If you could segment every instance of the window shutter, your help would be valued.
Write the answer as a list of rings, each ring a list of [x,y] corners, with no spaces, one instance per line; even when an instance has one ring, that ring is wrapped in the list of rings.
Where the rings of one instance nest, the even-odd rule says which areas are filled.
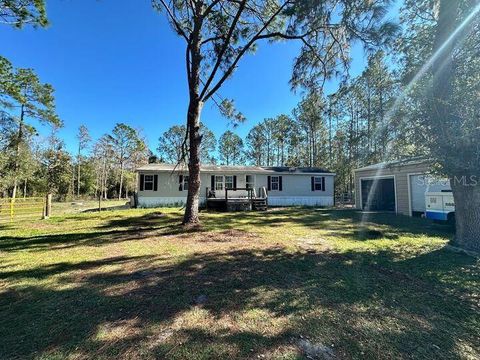
[[[312,175],[311,180],[311,191],[315,191],[315,179]]]
[[[158,175],[154,175],[154,191],[158,191]]]
[[[283,191],[282,180],[282,176],[279,176],[279,191]]]
[[[143,191],[144,189],[144,174],[140,174],[140,191]]]
[[[325,177],[322,177],[322,191],[326,191],[325,188]]]
[[[179,175],[179,191],[183,191],[183,175]]]
[[[211,175],[211,190],[214,191],[215,189],[215,175]]]
[[[237,187],[237,177],[235,174],[233,177],[233,188],[236,189]]]
[[[271,189],[271,176],[267,176],[267,188],[269,192]]]

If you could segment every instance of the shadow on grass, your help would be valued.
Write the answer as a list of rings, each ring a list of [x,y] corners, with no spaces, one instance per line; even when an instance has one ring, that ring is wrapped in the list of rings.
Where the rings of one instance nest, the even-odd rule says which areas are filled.
[[[205,216],[202,220],[202,224],[205,229],[217,231],[227,228],[234,229],[241,227],[268,227],[273,228],[282,227],[288,230],[291,225],[309,230],[316,230],[327,231],[328,236],[340,237],[358,241],[383,239],[396,240],[404,236],[416,237],[425,235],[435,237],[452,238],[454,233],[452,228],[425,219],[415,218],[387,213],[373,213],[364,218],[361,212],[354,210],[297,208],[293,209],[281,209],[262,213],[260,217],[257,213],[227,213],[220,218],[213,216]]]
[[[100,246],[109,243],[116,243],[126,241],[146,239],[156,235],[170,235],[183,233],[185,230],[180,224],[176,224],[176,218],[175,214],[148,213],[143,215],[133,217],[114,219],[87,232],[67,233],[50,234],[31,236],[0,236],[0,251],[4,251],[35,250],[39,251],[47,249],[63,249],[81,246]],[[85,216],[77,215],[67,217],[60,221],[74,221],[85,220]],[[189,231],[196,231],[194,228]]]
[[[32,277],[39,279],[55,279],[57,286],[25,285],[3,289],[0,299],[0,358],[31,358],[47,354],[62,356],[73,353],[86,358],[108,357],[112,358],[154,356],[158,358],[233,358],[242,359],[292,344],[292,339],[306,336],[322,343],[335,344],[335,350],[341,357],[448,358],[460,357],[458,345],[460,341],[478,351],[478,303],[472,292],[480,286],[478,266],[474,258],[439,250],[400,262],[388,251],[378,253],[350,252],[346,254],[287,252],[280,247],[265,250],[233,251],[192,255],[182,261],[170,263],[157,256],[116,257],[74,264],[64,263],[22,271],[0,270],[3,280],[22,282]],[[213,324],[224,318],[238,319],[244,310],[259,309],[269,316],[257,320],[259,324],[285,317],[288,321],[275,333],[239,327],[235,320],[224,330],[213,329],[211,323],[185,320],[174,329],[171,324],[197,307],[195,300],[201,295],[207,297],[202,310]]]
[[[126,210],[131,208],[129,201],[123,205],[110,206],[106,206],[102,205],[100,212],[98,208],[92,208],[81,210],[79,211],[82,213],[88,213],[103,212],[107,211]]]
[[[451,228],[433,223],[424,219],[419,219],[391,214],[370,214],[369,221],[361,224],[361,213],[350,210],[317,210],[301,208],[293,209],[277,210],[264,213],[249,212],[231,213],[202,213],[202,225],[198,227],[186,228],[180,224],[181,218],[180,213],[163,213],[159,211],[126,217],[121,215],[105,222],[88,232],[68,234],[50,234],[26,237],[16,236],[6,236],[0,237],[0,250],[6,251],[29,250],[42,250],[46,248],[65,248],[88,245],[97,246],[108,243],[145,239],[154,236],[168,236],[211,231],[220,231],[242,229],[252,227],[288,227],[292,225],[304,227],[310,230],[327,230],[330,235],[361,241],[365,240],[386,239],[395,240],[404,235],[414,236],[421,235],[440,236],[448,238],[453,236]],[[64,221],[78,221],[87,219],[82,215],[68,216]]]

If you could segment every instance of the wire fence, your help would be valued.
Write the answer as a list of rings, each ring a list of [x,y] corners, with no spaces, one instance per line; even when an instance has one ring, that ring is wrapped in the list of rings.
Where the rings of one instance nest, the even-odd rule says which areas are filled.
[[[28,197],[26,198],[0,198],[0,223],[8,222],[12,222],[31,219],[38,219],[42,218],[45,214],[46,204],[46,197]]]

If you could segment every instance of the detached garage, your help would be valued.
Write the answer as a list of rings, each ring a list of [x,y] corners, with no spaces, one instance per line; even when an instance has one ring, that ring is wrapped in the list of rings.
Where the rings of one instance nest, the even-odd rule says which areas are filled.
[[[440,191],[444,189],[449,189],[448,181],[436,179],[429,174],[431,170],[431,160],[423,158],[414,158],[384,163],[379,163],[354,170],[355,186],[356,190],[355,197],[356,208],[369,211],[389,211],[410,216],[421,216],[425,211],[425,193],[428,189],[431,191]]]

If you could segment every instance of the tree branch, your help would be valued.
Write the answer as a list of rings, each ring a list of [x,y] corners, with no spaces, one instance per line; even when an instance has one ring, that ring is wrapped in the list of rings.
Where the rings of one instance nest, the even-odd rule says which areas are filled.
[[[224,42],[223,46],[218,55],[217,60],[208,79],[207,80],[203,89],[200,95],[200,100],[204,96],[215,76],[222,61],[222,59],[227,49],[230,44],[231,38],[236,27],[238,21],[244,9],[247,0],[243,0],[240,4],[237,12],[231,24]]]
[[[215,40],[225,39],[225,36],[223,35],[217,35],[219,36],[214,36],[206,39],[201,42],[201,46],[202,46],[208,43],[208,42],[217,41]]]
[[[158,0],[166,10],[168,16],[180,35],[188,42],[189,42],[189,38],[184,30],[181,26],[171,10],[165,1],[166,0]],[[158,5],[154,3],[154,6],[158,7]]]
[[[224,82],[230,75],[233,71],[235,69],[236,65],[241,58],[259,38],[263,32],[280,13],[284,9],[286,5],[290,3],[290,0],[287,0],[284,4],[280,6],[277,10],[261,28],[242,49],[238,54],[228,69],[224,73],[215,86],[204,96],[204,93],[208,90],[208,84],[204,87],[201,98],[204,102],[209,98],[221,87]]]

